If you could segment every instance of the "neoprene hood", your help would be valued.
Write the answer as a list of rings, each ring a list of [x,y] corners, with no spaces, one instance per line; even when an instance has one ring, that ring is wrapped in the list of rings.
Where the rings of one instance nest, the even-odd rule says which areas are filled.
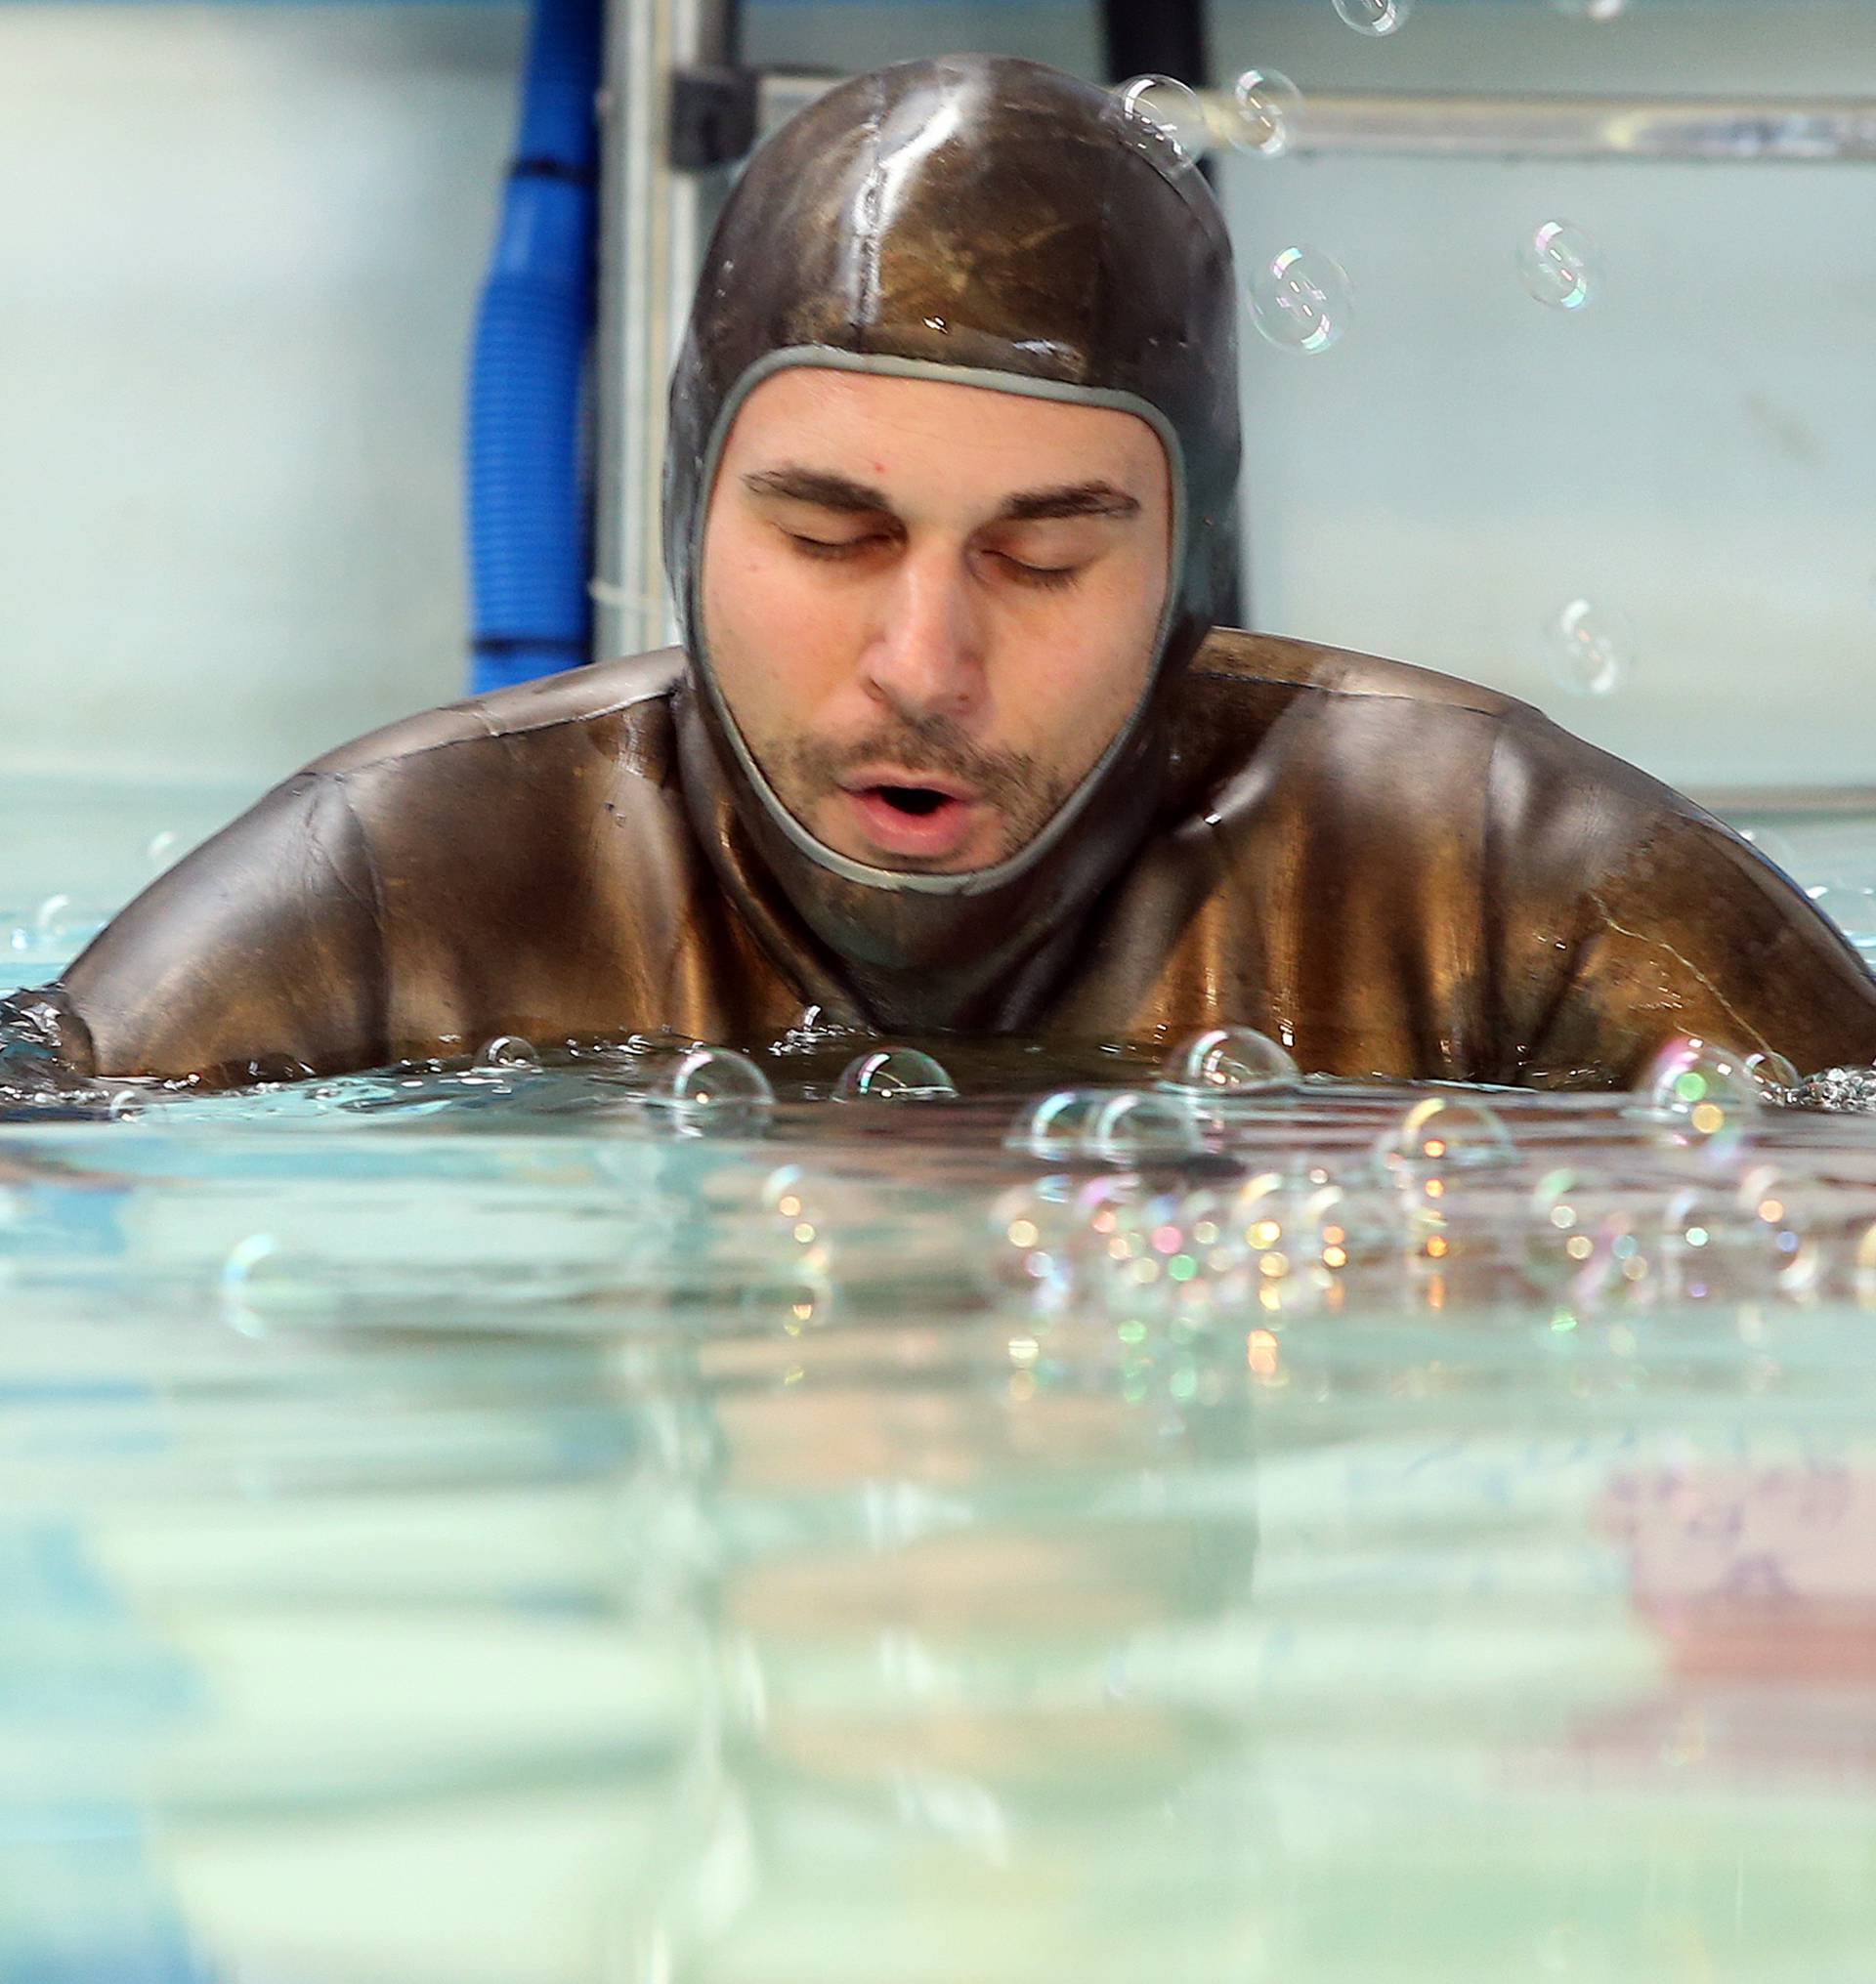
[[[1098,88],[1031,62],[971,55],[897,65],[834,87],[761,147],[730,196],[710,243],[671,390],[664,513],[666,566],[698,682],[696,716],[710,750],[687,749],[706,845],[729,836],[731,868],[750,855],[770,871],[815,938],[862,973],[882,1021],[959,1024],[972,1009],[974,989],[1007,977],[1025,953],[1080,915],[1136,847],[1153,818],[1162,772],[1165,695],[1216,619],[1237,554],[1238,386],[1232,249],[1219,208],[1202,174],[1162,133]],[[1149,689],[1102,758],[1031,843],[993,868],[937,876],[868,867],[826,847],[785,809],[743,740],[713,679],[699,586],[704,526],[716,465],[740,404],[774,370],[801,363],[934,379],[1130,410],[1153,425],[1168,452],[1173,502],[1172,572]]]

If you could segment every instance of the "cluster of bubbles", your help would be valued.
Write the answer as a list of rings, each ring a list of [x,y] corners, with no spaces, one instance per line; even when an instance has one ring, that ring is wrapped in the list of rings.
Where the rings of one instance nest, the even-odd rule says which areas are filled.
[[[1774,1165],[1758,1162],[1737,1173],[1649,1193],[1612,1188],[1607,1180],[1564,1166],[1544,1174],[1529,1193],[1524,1280],[1558,1306],[1552,1327],[1568,1329],[1580,1315],[1617,1308],[1808,1298],[1817,1291],[1828,1257],[1822,1235],[1810,1227],[1803,1191],[1785,1184]],[[1866,1229],[1855,1250],[1857,1277],[1876,1255]]]
[[[637,1037],[617,1052],[620,1067],[633,1077],[635,1098],[663,1123],[683,1134],[736,1136],[762,1135],[772,1120],[777,1100],[769,1077],[753,1060],[737,1050],[672,1035]],[[831,1088],[838,1103],[868,1105],[954,1100],[959,1092],[948,1071],[930,1054],[906,1046],[874,1047],[850,1060]],[[501,1034],[484,1044],[469,1078],[491,1076],[505,1082],[539,1072],[542,1058],[534,1045],[521,1035]]]
[[[1300,1078],[1296,1063],[1283,1047],[1252,1029],[1229,1027],[1207,1030],[1176,1045],[1167,1057],[1160,1082],[1153,1088],[1063,1089],[1027,1106],[1009,1129],[1004,1143],[1011,1152],[1050,1160],[1125,1165],[1198,1156],[1208,1148],[1217,1106],[1224,1098],[1240,1098],[1255,1105],[1276,1103]]]
[[[1302,93],[1291,78],[1276,69],[1248,68],[1239,75],[1228,97],[1211,98],[1172,77],[1146,74],[1126,81],[1115,92],[1122,110],[1189,162],[1201,160],[1221,142],[1244,156],[1280,158],[1294,148],[1307,112]],[[1246,291],[1250,317],[1258,334],[1275,347],[1311,356],[1333,348],[1347,330],[1353,294],[1347,272],[1335,258],[1319,248],[1292,243],[1280,249],[1253,274]],[[1567,220],[1553,218],[1538,223],[1516,248],[1515,265],[1525,292],[1545,307],[1567,314],[1582,312],[1599,293],[1600,272],[1595,244],[1584,231]],[[1363,33],[1379,36],[1394,33],[1409,16],[1411,0],[1335,0],[1343,20]]]
[[[1240,74],[1231,92],[1229,107],[1215,110],[1207,97],[1183,82],[1164,75],[1140,75],[1119,86],[1115,96],[1124,114],[1159,132],[1188,162],[1205,158],[1220,141],[1248,156],[1279,157],[1289,150],[1297,138],[1303,107],[1302,93],[1289,77],[1277,70],[1251,68]]]
[[[1458,1091],[1419,1097],[1361,1153],[1331,1161],[1253,1158],[1248,1174],[1215,1182],[1218,1152],[1232,1147],[1204,1107],[1208,1091],[1240,1096],[1246,1109],[1268,1109],[1297,1078],[1284,1050],[1251,1033],[1219,1029],[1175,1048],[1156,1099],[1152,1091],[1065,1091],[1027,1110],[1010,1131],[1010,1147],[1061,1167],[1003,1193],[991,1207],[994,1282],[1024,1296],[1030,1319],[1011,1349],[1031,1373],[1045,1370],[1051,1353],[1086,1355],[1088,1334],[1138,1361],[1217,1330],[1245,1332],[1253,1374],[1278,1382],[1284,1319],[1343,1308],[1359,1291],[1387,1306],[1414,1288],[1442,1308],[1457,1275],[1479,1269],[1496,1296],[1516,1286],[1552,1303],[1558,1330],[1591,1311],[1692,1302],[1810,1299],[1834,1271],[1876,1305],[1876,1222],[1845,1199],[1827,1237],[1814,1194],[1783,1181],[1753,1133],[1799,1080],[1789,1061],[1687,1035],[1668,1042],[1638,1078],[1627,1113],[1653,1159],[1640,1174],[1557,1165],[1520,1147],[1488,1100]]]
[[[663,1126],[683,1135],[753,1136],[765,1133],[775,1109],[775,1092],[766,1075],[749,1057],[732,1049],[697,1041],[652,1036],[625,1043],[613,1057],[633,1079],[636,1099]],[[521,1035],[504,1034],[489,1040],[476,1056],[469,1080],[492,1078],[506,1087],[540,1073],[543,1059],[535,1045]]]

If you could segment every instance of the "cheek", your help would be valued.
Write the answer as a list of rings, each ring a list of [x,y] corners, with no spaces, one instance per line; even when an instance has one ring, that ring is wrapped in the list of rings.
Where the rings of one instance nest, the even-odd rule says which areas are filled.
[[[755,534],[721,528],[707,536],[703,590],[704,634],[717,681],[742,725],[753,735],[770,736],[785,719],[790,724],[836,684],[840,676],[841,616],[793,557]]]
[[[1130,570],[1106,574],[1081,596],[1048,640],[1049,660],[1037,666],[1026,697],[1027,747],[1045,761],[1079,775],[1095,761],[1133,709],[1146,686],[1153,641],[1160,617],[1157,572]]]

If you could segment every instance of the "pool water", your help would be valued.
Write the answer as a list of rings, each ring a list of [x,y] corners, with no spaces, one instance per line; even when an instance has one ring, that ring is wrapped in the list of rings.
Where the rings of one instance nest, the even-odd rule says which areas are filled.
[[[0,1644],[0,1978],[696,1984],[1020,1984],[1490,1978],[1861,1980],[1876,1934],[1876,1125],[1731,1098],[1710,1125],[1628,1099],[1335,1083],[1174,1092],[1149,1051],[934,1048],[957,1092],[841,1094],[843,1071],[872,1043],[807,1027],[760,1060],[773,1101],[675,1107],[670,1040],[396,1071],[229,1097],[133,1094],[117,1118],[0,1124],[0,1552],[8,1620]],[[1065,1086],[1101,1099],[1038,1119],[1036,1099]]]

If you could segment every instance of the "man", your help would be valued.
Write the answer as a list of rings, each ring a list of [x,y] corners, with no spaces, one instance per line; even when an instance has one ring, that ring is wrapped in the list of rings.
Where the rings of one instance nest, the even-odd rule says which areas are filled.
[[[659,1027],[745,1045],[785,1033],[805,1008],[887,1032],[962,1031],[1137,1038],[1240,1023],[1280,1038],[1306,1071],[1514,1081],[1622,1082],[1679,1032],[1790,1056],[1805,1069],[1876,1057],[1876,981],[1798,890],[1698,808],[1498,694],[1398,664],[1213,627],[1234,548],[1239,450],[1231,253],[1215,201],[1180,153],[1091,87],[1029,63],[966,58],[902,65],[835,88],[761,150],[738,186],[711,245],[673,386],[665,544],[685,646],[419,716],[321,758],[148,890],[51,989],[15,1000],[14,1023],[82,1073],[239,1078],[472,1051],[501,1033],[545,1042]]]

